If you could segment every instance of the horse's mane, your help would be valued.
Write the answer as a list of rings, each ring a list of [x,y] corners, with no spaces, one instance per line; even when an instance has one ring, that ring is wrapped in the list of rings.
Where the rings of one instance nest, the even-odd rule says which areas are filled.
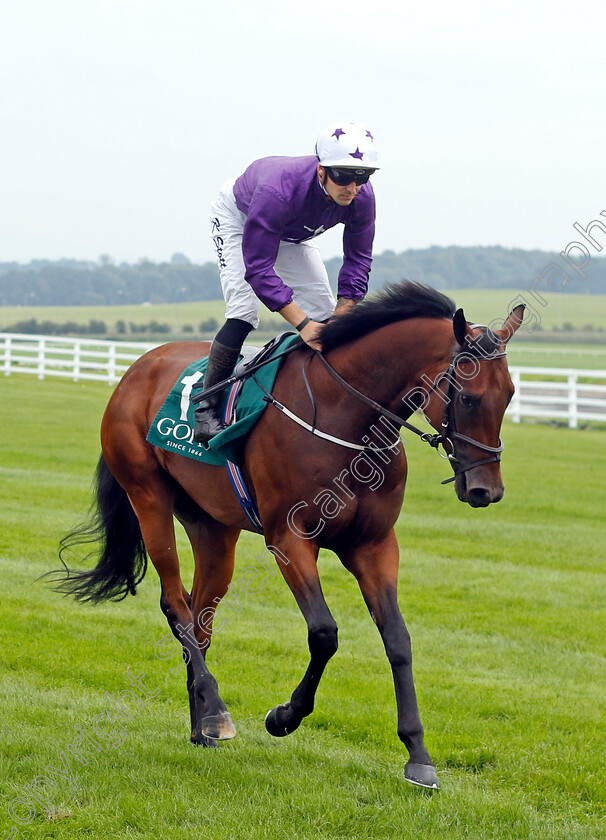
[[[428,286],[404,279],[401,283],[390,284],[377,294],[361,302],[346,314],[332,319],[322,328],[320,335],[323,351],[327,352],[396,321],[418,317],[452,318],[456,308],[454,302],[447,296]]]

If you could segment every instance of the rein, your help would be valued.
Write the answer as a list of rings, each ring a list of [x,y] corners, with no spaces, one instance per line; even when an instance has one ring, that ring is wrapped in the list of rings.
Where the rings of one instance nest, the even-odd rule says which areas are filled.
[[[302,366],[303,375],[312,404],[314,412],[313,425],[309,424],[277,400],[258,380],[252,373],[252,377],[257,385],[264,393],[263,400],[275,407],[300,426],[316,436],[347,448],[371,453],[392,450],[402,442],[399,437],[393,444],[383,447],[373,447],[358,444],[336,437],[317,429],[315,425],[316,417],[316,410],[315,399],[311,390],[303,367]],[[378,410],[390,417],[389,412],[379,406]],[[369,399],[360,393],[356,392],[364,400]],[[397,418],[398,425],[403,424],[401,418]],[[314,351],[317,355],[322,356],[318,351]],[[390,416],[396,419],[396,414]]]
[[[292,333],[288,332],[282,334],[265,346],[249,363],[244,365],[241,371],[205,389],[203,382],[192,386],[193,389],[202,388],[202,391],[191,399],[192,404],[196,405],[204,400],[208,397],[223,391],[238,381],[253,375],[255,371],[268,364],[291,353],[295,350],[300,348],[304,343],[302,340],[295,342],[279,353],[271,353],[286,336],[292,335]]]
[[[345,390],[358,400],[395,424],[399,428],[403,426],[437,451],[440,456],[451,463],[455,475],[441,482],[445,484],[453,482],[458,474],[466,472],[476,467],[501,460],[504,445],[499,438],[499,446],[492,447],[457,431],[454,414],[454,391],[456,379],[456,368],[459,354],[455,351],[448,367],[428,390],[428,396],[437,390],[446,377],[449,383],[440,433],[424,432],[358,390],[337,373],[320,351],[313,351],[332,378]],[[207,397],[224,389],[239,379],[251,377],[264,394],[264,401],[272,405],[311,434],[343,447],[364,452],[373,453],[393,450],[402,442],[399,437],[393,444],[383,447],[355,444],[322,431],[316,428],[317,411],[315,398],[311,389],[305,369],[307,359],[302,362],[302,376],[313,407],[313,421],[310,425],[277,400],[257,379],[255,372],[269,362],[284,356],[301,347],[302,342],[295,342],[282,352],[271,355],[262,351],[259,358],[246,365],[241,372],[208,388],[192,398],[192,403],[196,404]],[[490,456],[463,466],[456,456],[453,439],[472,445]],[[486,362],[507,356],[505,351],[481,357]],[[264,349],[272,350],[276,347],[273,342]],[[463,351],[468,355],[475,355],[469,348]],[[441,445],[445,451],[444,455],[438,450]]]
[[[338,374],[328,362],[321,352],[317,351],[317,355],[326,369],[330,374],[343,388],[354,396],[360,401],[372,408],[393,422],[399,427],[403,426],[417,435],[424,441],[435,447],[439,446],[441,442],[441,433],[432,434],[423,432],[394,413],[385,408],[371,398],[368,397],[351,385]],[[440,381],[446,373],[446,372],[440,377]]]
[[[400,427],[404,427],[418,436],[432,447],[454,467],[455,475],[441,482],[444,485],[455,480],[457,475],[468,471],[476,467],[501,460],[504,445],[500,439],[497,447],[490,446],[457,431],[453,406],[453,396],[458,354],[455,353],[447,369],[438,377],[437,382],[428,390],[428,395],[437,390],[444,379],[448,378],[449,386],[446,399],[441,431],[433,434],[422,431],[361,392],[340,376],[329,363],[320,351],[314,352],[332,378],[345,390],[361,402],[370,407]],[[299,425],[311,433],[321,438],[345,447],[362,451],[377,452],[394,449],[400,441],[396,441],[390,446],[380,448],[360,445],[333,436],[316,429],[316,404],[305,372],[304,361],[302,368],[302,373],[314,410],[313,425],[308,424],[275,399],[252,374],[256,383],[264,392],[264,400],[275,407]],[[456,456],[453,438],[472,445],[485,452],[491,456],[463,466]],[[483,359],[489,361],[506,356],[504,351]],[[441,444],[446,454],[442,456],[438,448]]]

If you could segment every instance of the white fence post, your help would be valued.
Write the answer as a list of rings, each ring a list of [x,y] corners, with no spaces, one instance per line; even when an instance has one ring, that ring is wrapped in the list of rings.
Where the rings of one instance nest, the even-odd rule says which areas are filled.
[[[9,376],[11,372],[11,347],[12,343],[10,335],[6,335],[4,341],[5,339],[4,351],[5,355],[4,360],[4,372],[5,376]]]
[[[81,344],[78,340],[74,345],[73,364],[73,381],[78,383],[80,376],[81,350]]]
[[[40,380],[44,380],[45,368],[45,357],[46,341],[44,338],[40,338],[38,344],[38,377]]]
[[[115,384],[118,378],[116,374],[116,345],[112,343],[109,347],[108,362],[108,384],[111,385]]]
[[[569,417],[568,422],[569,428],[578,428],[578,406],[577,401],[578,397],[577,390],[577,381],[578,377],[576,372],[571,371],[568,376],[568,405]]]
[[[519,369],[510,371],[513,384],[515,388],[515,392],[510,405],[511,416],[514,423],[521,423],[521,375]]]

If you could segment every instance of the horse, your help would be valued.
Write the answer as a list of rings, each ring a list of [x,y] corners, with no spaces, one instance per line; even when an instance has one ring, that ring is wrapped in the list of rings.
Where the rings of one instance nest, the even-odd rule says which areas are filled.
[[[256,503],[266,542],[307,623],[309,663],[290,700],[271,709],[264,720],[267,731],[278,738],[292,733],[313,710],[315,694],[326,665],[338,649],[337,626],[322,593],[317,564],[319,548],[330,549],[356,579],[368,609],[379,630],[393,674],[397,706],[397,734],[409,753],[403,778],[424,788],[440,788],[435,767],[426,748],[413,679],[410,638],[397,601],[399,551],[394,526],[402,506],[407,474],[406,454],[399,432],[416,410],[420,408],[438,435],[422,434],[423,441],[442,446],[453,469],[457,498],[475,508],[499,502],[504,491],[500,467],[500,427],[514,389],[506,365],[506,344],[522,322],[523,307],[517,307],[497,330],[469,324],[450,298],[428,287],[405,280],[356,305],[349,313],[330,319],[321,330],[322,353],[302,343],[283,359],[271,394],[274,404],[290,413],[268,406],[242,446],[241,468]],[[56,588],[83,601],[119,600],[136,592],[150,558],[161,579],[161,609],[181,646],[187,667],[192,743],[210,748],[237,733],[206,662],[216,607],[229,590],[237,540],[242,530],[255,531],[234,494],[225,467],[201,463],[146,443],[147,432],[166,396],[186,366],[208,352],[201,342],[175,342],[150,350],[128,369],[109,400],[101,425],[102,451],[96,473],[96,505],[93,519],[64,538],[61,550],[99,538],[95,568],[62,570],[64,577]],[[182,523],[191,544],[196,565],[191,592],[183,584],[176,547],[174,517]]]

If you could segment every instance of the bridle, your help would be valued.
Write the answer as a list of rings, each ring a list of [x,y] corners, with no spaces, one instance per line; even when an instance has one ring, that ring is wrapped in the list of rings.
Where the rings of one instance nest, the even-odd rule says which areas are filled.
[[[452,465],[455,475],[443,481],[442,485],[456,480],[457,475],[486,464],[500,461],[504,446],[500,438],[498,446],[494,447],[463,434],[457,430],[454,408],[454,402],[457,364],[462,356],[490,361],[506,356],[506,351],[501,351],[488,355],[481,355],[471,347],[463,349],[455,349],[448,368],[438,376],[431,388],[427,389],[427,396],[438,390],[445,378],[448,382],[441,431],[433,434],[422,431],[358,390],[337,373],[320,351],[315,351],[313,355],[317,357],[330,375],[341,387],[361,402],[370,407],[399,427],[403,427],[420,437],[422,441],[427,443]],[[316,410],[315,399],[310,387],[305,370],[305,364],[312,356],[302,362],[302,375],[313,406],[313,424],[306,423],[277,400],[261,384],[253,374],[253,378],[264,392],[264,400],[273,405],[312,434],[344,447],[372,453],[392,449],[401,442],[399,438],[392,445],[382,448],[359,445],[322,432],[316,428]],[[470,444],[490,456],[466,464],[456,455],[455,440]],[[444,451],[444,455],[438,450],[441,445]]]
[[[428,394],[439,389],[440,384],[446,379],[448,383],[448,389],[446,393],[443,417],[440,432],[436,434],[422,434],[421,438],[437,449],[441,444],[446,454],[438,453],[452,464],[455,475],[441,482],[445,484],[455,481],[458,475],[480,466],[501,460],[501,454],[504,448],[503,441],[499,437],[499,445],[495,447],[485,444],[458,431],[456,427],[456,420],[454,408],[454,402],[457,364],[463,354],[468,358],[480,358],[479,354],[465,351],[454,353],[448,368],[441,374],[429,390]],[[484,452],[489,453],[489,457],[474,461],[463,466],[461,460],[457,457],[454,440],[463,441]],[[480,357],[485,361],[490,361],[507,356],[505,351],[500,351],[489,356]]]

